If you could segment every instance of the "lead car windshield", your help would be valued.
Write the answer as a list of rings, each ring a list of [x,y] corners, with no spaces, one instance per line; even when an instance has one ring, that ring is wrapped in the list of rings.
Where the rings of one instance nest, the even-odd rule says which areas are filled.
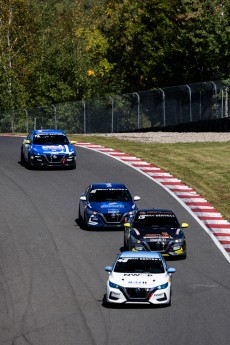
[[[178,228],[179,226],[178,220],[177,219],[174,215],[170,216],[154,215],[155,216],[143,215],[139,215],[141,216],[137,216],[133,224],[134,227],[139,229],[143,229],[148,228],[146,229],[163,228]]]
[[[121,273],[165,273],[164,266],[161,260],[157,259],[135,258],[119,258],[114,269],[114,272]]]
[[[33,139],[33,143],[37,145],[65,145],[69,143],[69,142],[66,136],[64,135],[42,135],[38,134],[40,135],[35,135]]]
[[[99,202],[110,201],[114,202],[120,201],[124,202],[133,200],[132,199],[131,196],[128,190],[124,189],[95,189],[90,192],[89,199],[90,202]]]

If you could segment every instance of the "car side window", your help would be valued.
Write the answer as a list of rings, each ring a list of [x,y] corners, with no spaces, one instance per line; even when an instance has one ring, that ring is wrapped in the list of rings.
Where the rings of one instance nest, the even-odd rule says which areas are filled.
[[[87,201],[91,190],[90,187],[88,187],[85,192],[85,195],[87,199]]]
[[[32,131],[29,135],[28,139],[29,139],[32,143],[33,139]]]

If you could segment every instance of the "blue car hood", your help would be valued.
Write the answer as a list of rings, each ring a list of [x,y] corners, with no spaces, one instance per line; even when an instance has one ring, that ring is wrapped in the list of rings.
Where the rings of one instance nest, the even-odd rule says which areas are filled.
[[[70,145],[33,145],[32,148],[33,151],[41,154],[45,154],[54,153],[58,154],[61,153],[68,153],[73,152],[75,151],[73,147]]]
[[[132,202],[92,202],[88,204],[88,206],[90,209],[100,213],[118,213],[118,212],[123,214],[130,211],[135,210],[136,208],[135,204]]]

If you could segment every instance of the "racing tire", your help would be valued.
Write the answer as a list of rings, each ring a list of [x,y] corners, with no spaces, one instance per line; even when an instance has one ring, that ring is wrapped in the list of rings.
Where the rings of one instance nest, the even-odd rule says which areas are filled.
[[[78,214],[78,218],[81,223],[82,223],[83,220],[80,213],[80,207],[79,205]]]
[[[32,170],[32,167],[30,159],[30,155],[28,155],[27,168],[28,170]]]
[[[125,238],[125,234],[124,236],[124,245],[123,246],[124,250],[127,250],[128,248]]]
[[[170,307],[171,305],[172,292],[170,289],[170,295],[169,302],[163,306],[167,307]]]
[[[187,256],[187,252],[185,251],[183,255],[180,256],[181,260],[185,260]]]
[[[108,308],[112,307],[111,306],[111,303],[108,302],[106,296],[105,294],[102,302],[103,307]]]
[[[86,221],[85,215],[84,214],[84,219],[82,221],[82,227],[84,230],[88,230],[89,228]]]
[[[22,150],[21,148],[21,152],[20,161],[23,166],[25,165],[25,160],[24,155]]]
[[[66,167],[67,170],[72,170],[76,169],[76,164]]]

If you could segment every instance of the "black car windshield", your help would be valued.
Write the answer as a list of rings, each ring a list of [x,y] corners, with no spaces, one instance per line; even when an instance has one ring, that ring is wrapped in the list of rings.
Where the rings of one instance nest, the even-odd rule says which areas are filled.
[[[147,229],[160,228],[178,228],[179,224],[177,218],[173,215],[167,215],[165,216],[161,214],[159,215],[155,214],[157,215],[137,215],[134,221],[133,226],[138,229],[142,229],[149,228]]]
[[[110,201],[115,202],[119,201],[124,202],[131,201],[132,199],[130,194],[128,190],[126,189],[95,189],[91,191],[89,195],[89,201],[92,202],[99,202]]]
[[[139,258],[119,258],[114,269],[114,272],[121,273],[164,273],[164,266],[161,260],[159,259]]]
[[[37,145],[65,145],[70,143],[65,135],[46,135],[36,134],[33,139],[33,143]]]

